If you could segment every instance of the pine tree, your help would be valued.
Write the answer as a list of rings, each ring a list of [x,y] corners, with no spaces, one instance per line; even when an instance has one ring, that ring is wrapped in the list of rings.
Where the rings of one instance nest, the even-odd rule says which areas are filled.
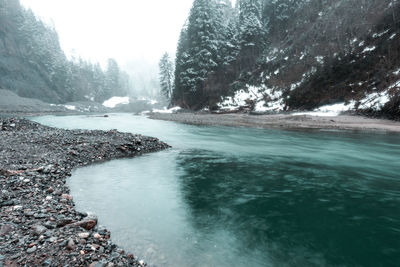
[[[232,4],[230,0],[219,1],[216,11],[218,15],[217,15],[216,19],[220,34],[218,47],[219,49],[218,56],[219,54],[218,63],[219,67],[225,67],[232,64],[236,59],[239,52],[238,35],[238,15],[235,9],[232,8]]]
[[[110,58],[108,61],[107,69],[106,74],[106,92],[107,90],[110,97],[114,95],[120,95],[120,91],[119,84],[120,86],[119,80],[120,72],[118,64],[115,59]]]
[[[206,81],[209,76],[217,70],[219,58],[219,48],[221,37],[219,19],[218,21],[217,3],[213,0],[195,0],[192,7],[188,21],[187,28],[182,31],[177,53],[176,73],[174,99],[178,94],[181,99],[181,105],[195,109],[199,108],[207,102],[207,96],[205,91]]]
[[[174,71],[173,64],[168,54],[169,53],[165,53],[160,60],[159,65],[159,78],[161,89],[161,93],[169,100],[171,100],[173,89],[174,75]]]
[[[264,49],[266,33],[264,29],[263,25],[261,21],[261,8],[262,6],[260,0],[241,0],[239,3],[239,22],[240,26],[239,31],[239,40],[240,50],[239,57],[240,71],[249,71],[253,68],[255,68],[255,65],[261,54]]]
[[[263,7],[262,17],[266,30],[272,35],[278,35],[280,39],[286,32],[288,25],[289,21],[293,20],[293,16],[298,9],[305,3],[311,2],[307,0],[264,0]]]
[[[184,97],[184,92],[185,88],[184,83],[184,71],[188,66],[188,52],[189,48],[188,46],[187,25],[187,21],[181,31],[178,43],[175,62],[174,88],[172,96],[172,104],[188,108],[185,102]]]

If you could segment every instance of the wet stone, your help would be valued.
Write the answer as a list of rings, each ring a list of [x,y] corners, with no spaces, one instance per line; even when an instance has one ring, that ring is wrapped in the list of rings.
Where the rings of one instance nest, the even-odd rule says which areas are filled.
[[[37,249],[37,247],[35,246],[32,247],[27,249],[27,253],[30,253],[28,254],[35,252]]]
[[[76,211],[73,203],[73,199],[66,184],[66,179],[74,168],[102,160],[136,155],[139,148],[143,152],[153,152],[168,148],[168,145],[153,138],[118,132],[114,130],[106,132],[100,131],[65,130],[47,127],[24,119],[0,117],[0,128],[7,131],[0,131],[0,147],[2,148],[0,160],[0,206],[2,210],[0,225],[0,264],[7,262],[12,266],[87,266],[94,261],[101,262],[101,266],[113,266],[113,262],[123,264],[123,266],[138,266],[134,259],[127,261],[127,257],[115,252],[119,251],[116,245],[110,242],[110,232],[103,230],[97,230],[97,217],[92,214]],[[119,147],[124,147],[124,151],[120,151]]]
[[[32,228],[33,234],[39,236],[46,232],[47,230],[47,228],[41,225],[34,225]]]

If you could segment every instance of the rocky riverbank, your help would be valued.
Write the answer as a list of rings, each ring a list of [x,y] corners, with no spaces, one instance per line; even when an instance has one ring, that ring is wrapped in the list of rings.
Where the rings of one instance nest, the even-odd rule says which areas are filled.
[[[186,113],[166,114],[154,113],[149,117],[153,119],[172,121],[189,124],[200,125],[217,125],[239,127],[275,128],[286,129],[319,129],[342,130],[372,131],[385,132],[393,132],[400,133],[400,122],[382,119],[376,119],[359,116],[339,115],[341,116],[323,117],[304,115],[276,114],[277,115],[253,115],[240,113],[230,114],[215,114],[193,113]]]
[[[0,118],[0,208],[1,212],[0,229],[0,265],[9,266],[142,266],[146,265],[131,253],[126,253],[110,241],[110,232],[106,229],[101,229],[97,224],[97,219],[95,215],[75,210],[73,199],[66,184],[67,177],[71,175],[71,170],[76,167],[121,157],[131,157],[168,148],[169,146],[155,138],[114,131],[95,131],[77,130],[71,131],[47,127],[24,119],[8,118]]]

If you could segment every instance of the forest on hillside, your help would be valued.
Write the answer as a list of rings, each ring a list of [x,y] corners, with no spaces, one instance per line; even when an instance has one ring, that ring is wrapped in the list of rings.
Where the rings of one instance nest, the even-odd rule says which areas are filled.
[[[0,0],[0,88],[10,90],[21,96],[40,99],[52,103],[62,103],[76,101],[94,101],[101,102],[113,96],[125,96],[131,87],[129,76],[122,71],[114,59],[109,59],[107,69],[103,70],[98,63],[92,63],[78,58],[69,60],[61,49],[57,32],[54,28],[44,23],[34,15],[32,11],[23,8],[18,0]]]
[[[227,0],[195,0],[188,18],[181,32],[176,54],[174,88],[171,101],[175,105],[194,110],[205,108],[216,109],[222,107],[218,104],[226,97],[233,96],[239,90],[257,89],[258,98],[247,104],[254,107],[257,101],[267,108],[272,103],[278,102],[282,110],[311,109],[327,104],[352,101],[361,108],[362,100],[372,95],[382,98],[387,96],[390,100],[381,105],[379,111],[372,105],[365,106],[365,112],[382,112],[396,116],[400,115],[399,109],[400,99],[399,94],[400,42],[400,13],[399,0],[238,0],[235,7]]]

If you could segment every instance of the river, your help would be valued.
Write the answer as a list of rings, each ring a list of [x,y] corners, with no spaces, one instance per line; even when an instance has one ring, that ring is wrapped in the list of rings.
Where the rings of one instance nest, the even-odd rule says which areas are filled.
[[[42,116],[31,119],[46,125],[69,129],[112,129],[157,137],[171,145],[172,149],[131,159],[121,159],[76,169],[68,182],[78,210],[95,212],[99,217],[99,224],[112,231],[112,241],[154,266],[398,266],[400,262],[400,135],[391,134],[333,131],[298,131],[198,126],[151,120],[145,117],[126,114],[111,114],[109,118],[90,116]]]

